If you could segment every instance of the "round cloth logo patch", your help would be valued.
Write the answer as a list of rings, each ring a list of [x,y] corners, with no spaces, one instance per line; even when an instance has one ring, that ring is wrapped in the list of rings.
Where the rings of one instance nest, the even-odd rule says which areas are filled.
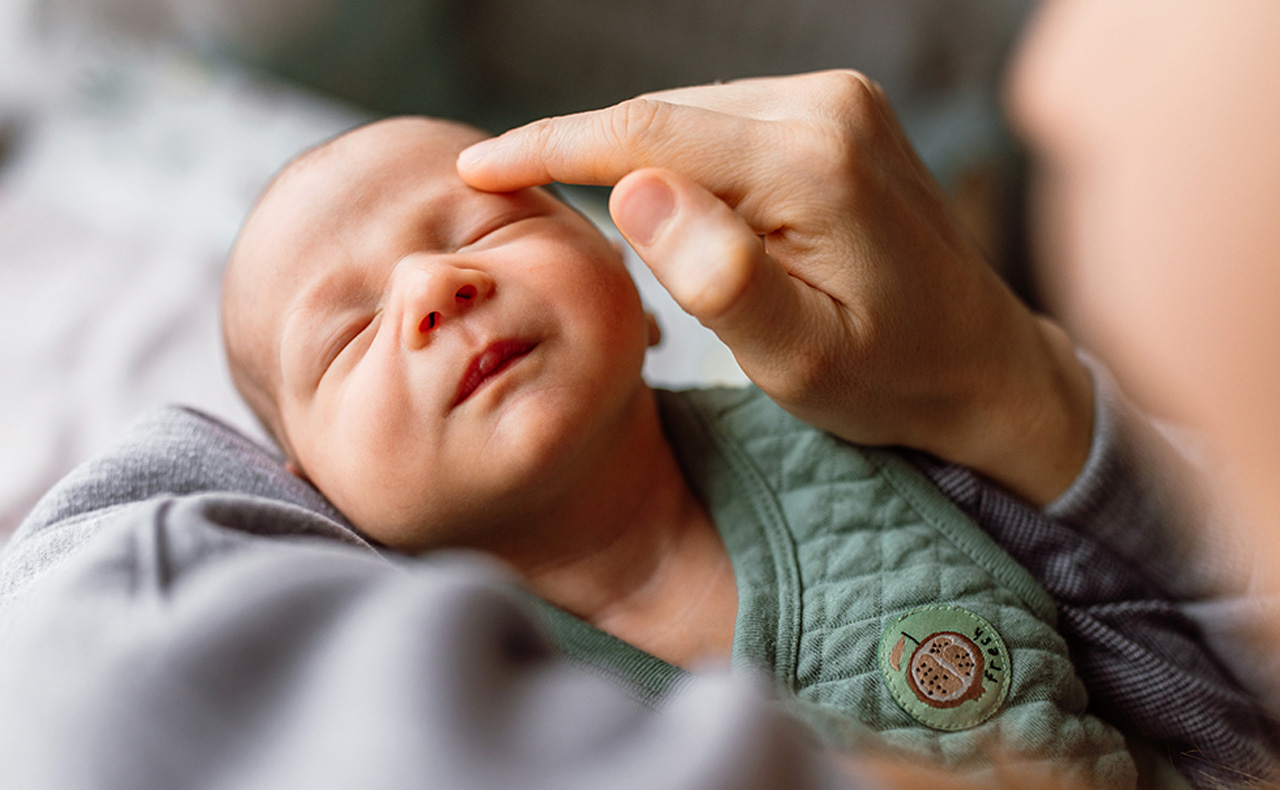
[[[882,675],[893,697],[903,709],[918,721],[934,729],[961,730],[978,725],[994,714],[1004,702],[1010,683],[1010,664],[1008,651],[1001,637],[987,621],[969,610],[952,606],[930,605],[908,612],[886,629],[880,642],[879,661]]]

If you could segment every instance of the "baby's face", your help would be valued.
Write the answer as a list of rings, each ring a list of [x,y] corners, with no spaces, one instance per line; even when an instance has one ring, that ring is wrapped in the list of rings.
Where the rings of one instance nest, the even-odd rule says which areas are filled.
[[[647,330],[638,294],[614,247],[586,220],[541,189],[493,195],[472,190],[456,176],[456,153],[483,135],[466,127],[422,119],[397,119],[366,127],[342,138],[278,181],[244,227],[226,284],[228,344],[243,345],[279,416],[277,431],[296,465],[359,527],[378,540],[406,550],[483,542],[483,531],[572,492],[575,474],[633,419],[645,387],[640,377]]]

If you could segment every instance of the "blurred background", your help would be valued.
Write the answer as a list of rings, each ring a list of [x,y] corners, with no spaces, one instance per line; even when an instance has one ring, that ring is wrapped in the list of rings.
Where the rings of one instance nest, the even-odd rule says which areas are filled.
[[[77,463],[106,446],[144,408],[169,401],[192,404],[252,434],[261,435],[231,387],[222,356],[217,315],[221,265],[244,215],[273,172],[295,153],[359,123],[387,114],[420,113],[463,119],[495,132],[538,117],[603,106],[649,90],[728,79],[839,67],[858,68],[884,85],[927,163],[953,196],[962,217],[997,269],[1028,299],[1036,301],[1023,232],[1023,160],[1001,121],[998,93],[1001,70],[1032,0],[318,0],[3,0],[0,4],[0,541],[45,490]],[[667,341],[652,354],[645,373],[653,383],[674,386],[742,380],[728,352],[669,302],[641,265],[633,265],[643,295],[662,323]],[[607,227],[603,190],[571,190],[570,198]]]

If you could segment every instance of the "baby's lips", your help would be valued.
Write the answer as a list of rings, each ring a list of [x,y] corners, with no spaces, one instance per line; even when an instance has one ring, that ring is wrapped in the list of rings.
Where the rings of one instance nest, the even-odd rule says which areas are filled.
[[[528,341],[509,339],[492,343],[478,354],[473,357],[460,380],[452,407],[458,406],[473,394],[485,381],[508,368],[513,361],[522,357],[531,351],[536,344]]]

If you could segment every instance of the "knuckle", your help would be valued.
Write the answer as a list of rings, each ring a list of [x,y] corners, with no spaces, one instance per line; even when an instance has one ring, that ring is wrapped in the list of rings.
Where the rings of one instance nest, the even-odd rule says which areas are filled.
[[[525,127],[525,133],[532,142],[531,149],[538,152],[545,157],[554,153],[557,145],[559,125],[556,118],[544,118],[533,122]]]
[[[548,148],[554,138],[555,126],[553,118],[543,118],[529,124],[526,128],[528,135],[532,137],[537,148],[542,149]]]
[[[851,71],[832,72],[830,82],[823,100],[827,119],[835,133],[847,143],[867,145],[879,140],[887,131],[886,116],[887,100],[880,86],[860,73]]]
[[[832,108],[838,117],[847,117],[862,118],[877,112],[881,93],[879,87],[871,80],[859,72],[851,70],[837,70],[824,74],[824,92],[828,101],[828,106]]]
[[[644,140],[652,138],[663,130],[673,106],[665,102],[647,98],[635,98],[619,104],[607,115],[605,132],[613,144],[625,151],[632,152],[636,151]]]
[[[823,72],[816,99],[818,119],[797,147],[797,155],[804,157],[814,171],[813,178],[835,194],[842,194],[873,177],[873,171],[892,133],[885,114],[883,89],[863,74],[850,70]]]

